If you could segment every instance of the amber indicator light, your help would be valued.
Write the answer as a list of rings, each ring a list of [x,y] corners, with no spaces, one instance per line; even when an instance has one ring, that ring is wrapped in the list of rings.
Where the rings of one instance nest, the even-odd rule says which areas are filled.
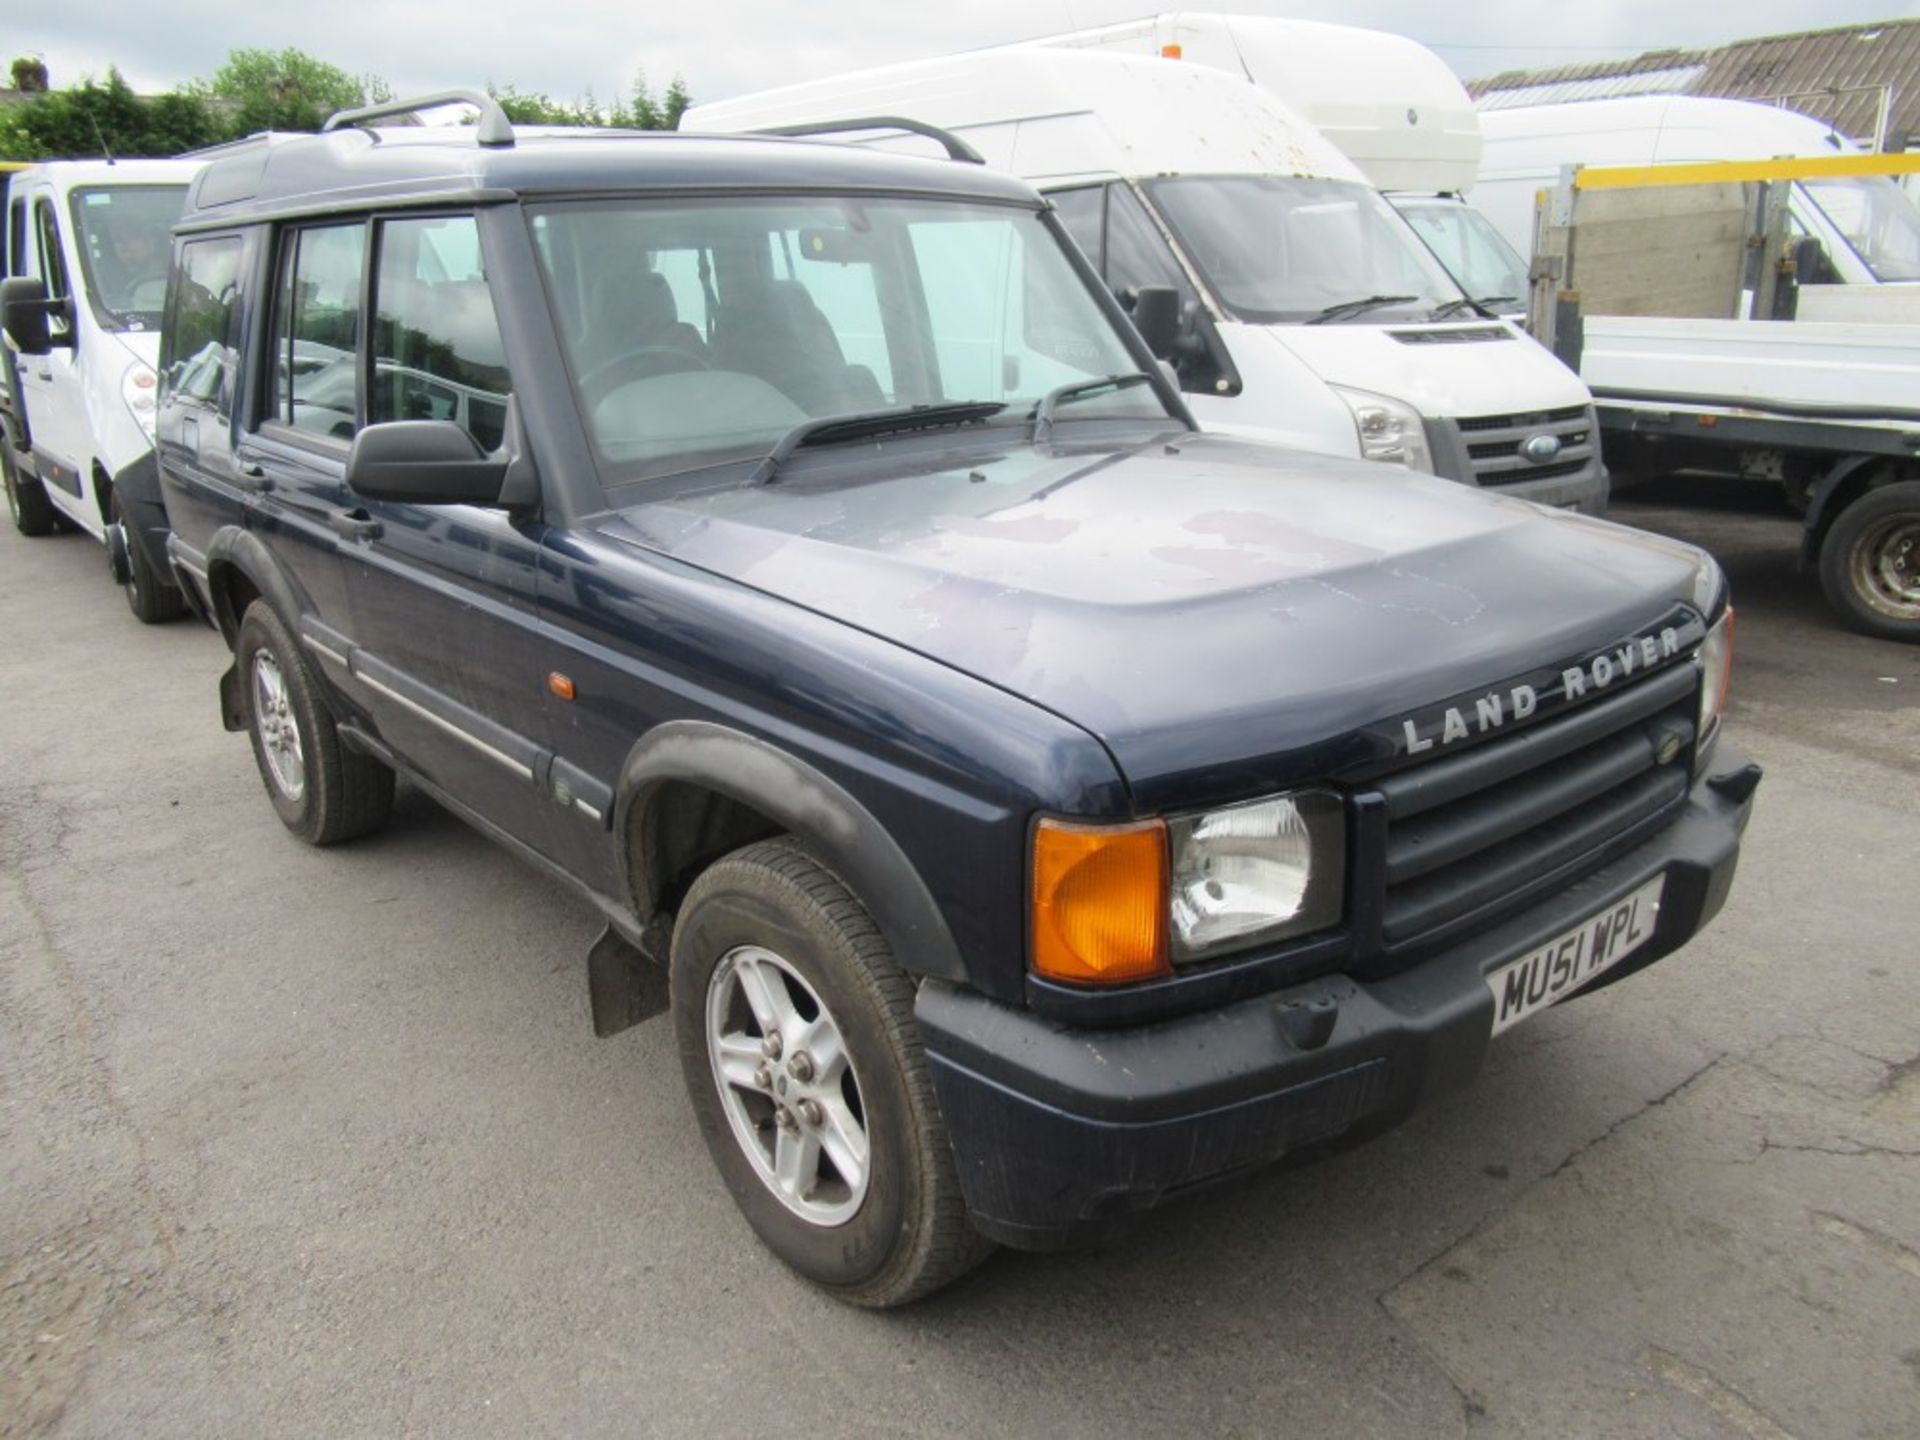
[[[1048,978],[1083,984],[1113,984],[1137,981],[1171,973],[1167,945],[1168,852],[1165,824],[1157,820],[1110,826],[1094,826],[1042,819],[1034,831],[1031,957],[1035,972]]]
[[[574,681],[569,677],[557,671],[549,674],[547,678],[548,687],[553,694],[564,701],[570,702],[575,699],[576,689]]]

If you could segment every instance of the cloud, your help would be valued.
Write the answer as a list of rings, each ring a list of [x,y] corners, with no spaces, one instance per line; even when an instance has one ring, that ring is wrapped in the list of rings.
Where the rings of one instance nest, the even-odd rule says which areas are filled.
[[[338,0],[326,6],[264,6],[232,0],[169,0],[163,5],[128,6],[124,0],[66,0],[9,18],[8,39],[16,54],[44,55],[58,85],[117,65],[137,88],[157,91],[214,71],[231,48],[295,46],[355,73],[379,74],[401,94],[493,82],[570,98],[590,90],[603,99],[620,95],[642,70],[657,89],[680,73],[698,99],[712,99],[882,63],[932,56],[1138,16],[1148,9],[1137,0],[987,0],[947,7],[869,0],[804,7],[768,0],[727,0],[668,8],[611,0],[548,0],[532,8],[517,0],[466,0],[457,6],[423,0]],[[1608,0],[1544,9],[1532,0],[1465,0],[1444,9],[1424,0],[1243,1],[1231,9],[1371,26],[1411,35],[1436,49],[1464,76],[1523,66],[1569,63],[1651,48],[1719,43],[1747,36],[1884,18],[1913,0],[1815,5],[1806,0],[1752,0],[1743,7],[1674,6],[1667,0]]]

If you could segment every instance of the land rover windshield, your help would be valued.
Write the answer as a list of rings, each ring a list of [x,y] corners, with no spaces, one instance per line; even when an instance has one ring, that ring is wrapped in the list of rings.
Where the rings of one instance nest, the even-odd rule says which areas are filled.
[[[1212,290],[1235,319],[1258,324],[1357,321],[1367,322],[1423,320],[1442,305],[1462,298],[1462,290],[1383,198],[1361,183],[1277,176],[1231,176],[1184,176],[1147,181],[1145,189]]]
[[[1137,374],[1141,367],[1039,213],[1021,207],[888,197],[757,197],[552,203],[535,209],[531,225],[571,372],[610,486],[758,457],[810,419],[928,408],[930,425],[951,414],[956,424],[1030,426],[1044,398],[1056,424],[1164,417],[1153,386],[1136,383],[1062,391],[1081,382]]]
[[[100,322],[108,329],[133,330],[157,328],[164,307],[171,248],[171,230],[182,209],[187,189],[186,185],[141,185],[86,188],[76,191],[71,199],[75,230],[90,297]]]

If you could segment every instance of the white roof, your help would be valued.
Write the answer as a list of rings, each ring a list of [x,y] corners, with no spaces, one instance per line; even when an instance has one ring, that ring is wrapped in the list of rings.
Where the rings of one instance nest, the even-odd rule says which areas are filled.
[[[51,184],[64,193],[77,188],[150,184],[184,184],[189,182],[205,162],[197,160],[155,159],[129,159],[113,161],[90,159],[39,163],[14,174],[13,183],[19,185],[37,178]]]
[[[940,126],[963,136],[994,166],[1040,184],[1082,178],[1198,174],[1288,174],[1366,182],[1360,171],[1298,112],[1244,79],[1205,66],[1177,61],[1020,46],[881,67],[695,107],[683,118],[682,131],[738,132],[806,122],[876,116],[900,116]],[[931,142],[917,139],[886,143],[923,152]]]
[[[1158,57],[1167,45],[1179,45],[1183,60],[1242,75],[1296,109],[1355,163],[1378,189],[1402,191],[1460,191],[1471,185],[1480,160],[1480,133],[1475,106],[1460,80],[1441,58],[1409,37],[1359,27],[1259,16],[1183,11],[1048,37],[1032,44]]]
[[[1487,143],[1486,174],[1502,174],[1519,150],[1555,164],[1618,164],[1719,161],[1851,153],[1857,148],[1815,119],[1778,107],[1735,100],[1680,96],[1637,96],[1485,111],[1480,117]]]

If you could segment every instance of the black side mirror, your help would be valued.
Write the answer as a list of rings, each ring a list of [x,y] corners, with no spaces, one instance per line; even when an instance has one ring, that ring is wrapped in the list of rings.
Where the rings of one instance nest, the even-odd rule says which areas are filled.
[[[47,354],[58,345],[72,345],[71,329],[64,335],[54,336],[48,323],[53,315],[69,314],[65,301],[48,299],[44,282],[38,278],[21,277],[0,281],[0,326],[21,354],[38,356]]]
[[[1839,280],[1839,274],[1821,241],[1816,236],[1803,236],[1794,243],[1791,251],[1797,281],[1801,284],[1830,284]]]
[[[464,428],[452,421],[394,421],[369,425],[357,433],[347,459],[346,478],[349,489],[366,498],[407,503],[499,505],[512,461],[505,453],[487,454]]]
[[[1132,321],[1152,354],[1158,359],[1172,359],[1178,354],[1183,329],[1181,301],[1176,290],[1169,286],[1142,286],[1135,289],[1131,315]]]

